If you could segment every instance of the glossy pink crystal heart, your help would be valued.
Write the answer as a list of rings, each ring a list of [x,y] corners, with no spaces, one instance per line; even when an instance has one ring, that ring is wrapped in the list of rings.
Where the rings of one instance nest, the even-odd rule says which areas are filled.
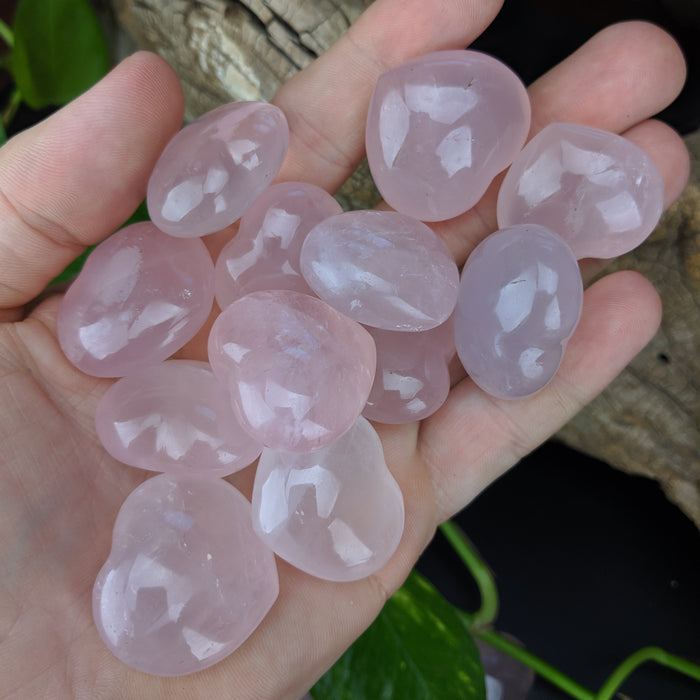
[[[57,320],[57,333],[62,350],[73,364],[87,374],[103,377],[121,377],[165,360],[193,337],[207,319],[213,303],[213,261],[201,240],[176,240],[160,231],[150,221],[132,225],[120,230],[104,241],[90,254],[81,272],[64,296]]]
[[[266,446],[292,451],[305,452],[325,447],[349,429],[364,406],[373,381],[376,364],[376,353],[373,340],[364,328],[316,298],[296,292],[277,290],[251,293],[229,305],[216,320],[209,336],[209,358],[216,375],[228,385],[234,408],[244,429]]]
[[[168,360],[118,380],[103,396],[98,405],[95,420],[98,437],[109,454],[124,463],[145,469],[185,476],[223,477],[247,466],[259,456],[263,446],[243,430],[233,412],[228,391],[212,372],[208,363],[183,360]]]
[[[146,481],[128,496],[120,510],[115,524],[110,555],[97,577],[93,591],[93,613],[100,636],[112,652],[129,667],[159,676],[179,676],[207,668],[230,654],[249,637],[268,612],[278,595],[278,578],[274,556],[252,530],[250,503],[233,487],[221,479],[191,479],[160,475]]]
[[[459,281],[458,269],[447,246],[427,225],[406,215],[387,211],[352,211],[326,219],[311,230],[307,236],[301,251],[301,269],[308,283],[318,296],[349,317],[361,323],[388,330],[411,331],[427,330],[443,323],[452,313],[456,300]]]
[[[288,125],[282,111],[273,105],[257,102],[240,102],[224,105],[205,114],[181,130],[167,145],[156,164],[148,184],[147,201],[150,217],[157,226],[172,236],[195,237],[209,234],[224,228],[238,219],[253,201],[276,176],[286,155],[289,139]]]
[[[499,227],[523,223],[541,224],[555,231],[567,241],[578,259],[589,257],[611,258],[629,251],[641,243],[654,229],[663,211],[663,180],[656,166],[643,150],[625,138],[613,133],[574,124],[551,123],[532,139],[513,163],[500,188],[497,209]]]
[[[408,334],[401,332],[384,330],[368,327],[377,347],[377,368],[374,382],[362,415],[371,420],[391,424],[400,424],[424,419],[438,410],[447,397],[450,388],[449,361],[454,354],[454,324],[452,316],[446,322],[431,330]]]
[[[270,186],[253,203],[241,219],[238,233],[222,250],[217,261],[215,288],[218,305],[223,309],[236,299],[250,292],[271,289],[287,289],[310,294],[314,294],[301,274],[299,260],[300,251],[304,240],[310,229],[325,219],[342,212],[340,204],[324,190],[311,184],[296,182],[286,182]]]
[[[458,302],[455,313],[455,332],[457,352],[466,371],[477,385],[492,396],[508,399],[526,397],[542,389],[553,377],[560,364],[566,344],[578,322],[582,307],[583,287],[578,264],[571,250],[561,237],[541,226],[527,224],[507,228],[491,234],[474,249],[463,269]]]
[[[366,146],[368,161],[375,182],[384,199],[396,210],[424,221],[436,221],[452,218],[468,210],[478,202],[495,176],[509,165],[525,143],[530,123],[530,105],[525,86],[510,69],[494,58],[476,51],[452,50],[424,55],[408,61],[380,76],[372,96],[367,119]]]
[[[386,465],[380,440],[370,423],[360,416],[349,431],[325,449],[303,454],[264,449],[258,465],[253,492],[253,527],[265,543],[279,556],[298,568],[318,577],[334,581],[349,581],[366,577],[384,565],[395,551],[401,538],[404,522],[404,509],[401,491]]]

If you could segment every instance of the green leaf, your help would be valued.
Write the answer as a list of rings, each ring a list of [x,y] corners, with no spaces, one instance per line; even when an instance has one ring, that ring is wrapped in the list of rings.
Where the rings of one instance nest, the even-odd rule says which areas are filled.
[[[2,119],[0,119],[0,146],[2,146],[7,140],[7,136],[5,128]]]
[[[484,673],[474,641],[458,615],[457,609],[447,602],[431,584],[414,571],[399,591],[391,597],[374,623],[318,682],[310,693],[315,700],[486,700]]]
[[[109,57],[107,44],[94,11],[86,0],[19,0],[14,19],[14,47],[11,55],[10,68],[15,82],[27,104],[36,109],[50,105],[62,105],[72,100],[100,79],[109,70]]]

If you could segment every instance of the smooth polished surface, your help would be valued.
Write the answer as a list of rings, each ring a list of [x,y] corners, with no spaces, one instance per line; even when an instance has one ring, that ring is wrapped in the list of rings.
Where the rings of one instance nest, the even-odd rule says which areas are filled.
[[[500,230],[490,235],[475,248],[463,268],[459,297],[455,314],[455,333],[457,352],[465,369],[475,383],[487,393],[500,398],[513,399],[526,397],[542,389],[553,377],[560,364],[566,343],[577,325],[582,309],[583,287],[579,268],[572,251],[562,238],[544,227],[527,224]]]
[[[238,102],[221,106],[203,115],[177,133],[165,148],[154,168],[148,184],[147,203],[151,219],[162,230],[173,236],[196,237],[216,232],[235,222],[277,174],[285,157],[289,141],[289,130],[284,113],[274,105],[258,102]]]
[[[264,449],[258,465],[253,492],[253,527],[263,540],[279,556],[298,568],[320,578],[336,581],[349,581],[366,577],[384,565],[395,551],[403,532],[404,516],[403,497],[397,484],[386,465],[379,437],[368,421],[360,417],[348,432],[326,449],[304,454]]]
[[[459,281],[458,269],[445,243],[425,224],[408,216],[394,212],[362,210],[343,213],[325,220],[311,230],[307,236],[301,251],[301,268],[305,278],[316,294],[344,314],[363,324],[388,330],[409,331],[427,330],[443,323],[452,313],[456,300]]]
[[[594,128],[572,124],[552,123],[535,136],[516,159],[506,175],[499,192],[497,210],[499,226],[505,227],[521,223],[541,224],[555,231],[567,241],[578,259],[588,257],[612,258],[635,248],[653,231],[663,211],[664,191],[662,178],[654,163],[643,150],[622,136]]]
[[[252,204],[241,219],[238,232],[220,253],[216,265],[215,293],[219,307],[223,309],[236,299],[250,292],[271,289],[287,289],[310,294],[314,294],[301,274],[299,260],[302,245],[309,230],[325,219],[342,212],[340,204],[324,190],[311,184],[298,182],[286,182],[270,186]]]
[[[350,428],[364,406],[373,381],[376,365],[376,352],[373,340],[364,328],[315,297],[291,291],[274,290],[251,293],[229,305],[217,318],[209,337],[209,358],[216,375],[228,385],[234,408],[244,429],[267,447],[303,452],[325,447]]]
[[[408,61],[380,76],[373,93],[367,118],[366,147],[369,165],[376,184],[383,197],[394,209],[424,221],[436,221],[452,218],[468,210],[478,202],[495,176],[509,165],[525,143],[530,124],[530,105],[526,90],[519,78],[503,63],[485,54],[468,50],[451,50],[424,55]]]
[[[391,424],[407,423],[424,419],[439,409],[447,397],[450,387],[449,362],[455,351],[453,317],[432,330],[407,334],[402,332],[384,330],[368,327],[377,347],[377,368],[374,382],[362,415],[371,420]]]
[[[223,477],[244,468],[259,456],[263,446],[243,430],[234,414],[227,389],[213,373],[208,363],[184,360],[169,360],[120,379],[109,388],[98,404],[95,421],[98,437],[107,451],[119,461],[140,468],[185,476]]]
[[[165,360],[193,337],[203,325],[211,310],[214,294],[214,265],[203,241],[183,239],[176,240],[160,231],[150,221],[125,227],[104,241],[92,251],[79,275],[64,295],[57,319],[57,334],[63,352],[74,365],[87,374],[103,377],[121,377]]]
[[[104,642],[117,657],[132,668],[159,676],[179,676],[207,668],[230,654],[249,637],[268,612],[278,595],[279,585],[274,556],[252,530],[250,503],[232,486],[221,479],[191,479],[160,475],[146,481],[128,496],[120,510],[115,524],[111,551],[96,580],[93,591],[93,613],[98,630]]]

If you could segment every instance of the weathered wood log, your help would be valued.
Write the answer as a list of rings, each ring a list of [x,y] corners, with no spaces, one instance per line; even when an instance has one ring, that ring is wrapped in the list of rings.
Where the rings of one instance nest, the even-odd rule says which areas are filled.
[[[662,328],[654,340],[597,400],[558,433],[562,441],[625,471],[658,479],[666,493],[700,526],[700,354],[697,348],[700,336],[700,132],[686,140],[694,156],[693,179],[680,201],[671,208],[647,243],[613,263],[611,269],[636,268],[654,282],[663,299],[665,311]],[[189,118],[220,104],[235,99],[269,99],[284,81],[330,46],[372,0],[111,0],[118,20],[140,47],[157,51],[166,58],[180,76],[185,90]],[[345,186],[338,197],[345,208],[368,208],[378,197],[365,166]]]

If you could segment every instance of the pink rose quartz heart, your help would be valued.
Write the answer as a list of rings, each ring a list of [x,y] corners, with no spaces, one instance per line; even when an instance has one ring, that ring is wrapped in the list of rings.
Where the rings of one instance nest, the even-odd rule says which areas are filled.
[[[662,178],[654,163],[641,148],[619,135],[589,127],[571,124],[553,123],[546,127],[530,141],[513,163],[500,188],[497,209],[499,227],[505,227],[521,223],[538,224],[552,229],[567,241],[578,259],[588,257],[612,258],[635,248],[653,231],[663,211],[664,191]]]
[[[231,406],[228,391],[215,376],[207,363],[183,360],[168,360],[121,379],[109,388],[98,404],[95,420],[98,436],[106,450],[119,461],[140,468],[185,476],[223,477],[244,468],[259,456],[263,446],[241,428]]]
[[[223,480],[178,478],[162,474],[146,481],[127,497],[117,516],[109,557],[97,576],[93,591],[93,613],[100,636],[111,651],[128,666],[157,676],[180,676],[205,669],[229,655],[248,638],[268,612],[278,595],[278,578],[274,555],[259,539],[252,529],[250,504],[236,489]]]
[[[209,339],[209,358],[216,375],[228,385],[235,411],[244,429],[266,446],[292,451],[305,452],[325,447],[349,429],[364,407],[375,374],[376,356],[374,342],[366,330],[319,299],[293,291],[273,290],[252,293],[235,301],[220,314],[212,328]]]
[[[530,126],[530,105],[525,87],[516,75],[500,61],[479,52],[464,50],[449,50],[413,58],[380,76],[371,99],[366,125],[366,148],[369,165],[376,184],[384,199],[396,210],[424,221],[446,220],[465,212],[478,202],[495,176],[506,168],[524,145]]]
[[[431,330],[408,334],[401,332],[384,330],[368,327],[377,348],[377,368],[374,382],[362,415],[371,420],[391,424],[406,423],[424,419],[439,409],[447,397],[450,388],[449,361],[454,354],[454,324],[452,316],[446,322]]]
[[[370,423],[360,416],[349,431],[332,444],[321,450],[303,454],[264,449],[259,462],[253,491],[253,526],[263,541],[279,556],[298,568],[318,577],[334,581],[350,581],[366,577],[384,565],[395,551],[401,538],[404,522],[404,506],[401,491],[386,465],[380,440]]]
[[[475,248],[464,266],[455,316],[455,331],[457,352],[465,369],[475,383],[487,393],[500,398],[513,399],[526,397],[540,390],[552,379],[560,364],[566,343],[576,328],[582,309],[583,288],[579,267],[571,250],[561,237],[541,226],[526,224],[507,228],[491,234]]]
[[[148,184],[147,201],[150,217],[157,226],[172,236],[185,237],[198,237],[218,231],[235,222],[277,174],[285,157],[289,140],[289,129],[283,113],[275,106],[258,102],[239,102],[224,105],[205,114],[181,130],[167,145],[156,164]]]
[[[324,219],[342,212],[340,204],[324,190],[311,184],[296,182],[286,182],[270,186],[253,203],[241,219],[238,233],[222,250],[217,260],[215,287],[218,306],[223,309],[236,299],[250,292],[271,289],[287,289],[310,294],[314,294],[300,273],[299,256],[302,245],[309,230]]]
[[[164,360],[192,339],[207,319],[213,303],[213,277],[214,265],[202,240],[176,240],[160,231],[150,221],[132,225],[118,231],[93,250],[79,275],[65,294],[57,319],[58,338],[63,352],[74,365],[87,374],[102,377],[120,377],[140,370]]]
[[[459,281],[458,269],[447,246],[427,225],[406,215],[387,211],[352,211],[326,219],[311,230],[307,236],[301,251],[301,269],[308,283],[318,296],[349,317],[361,323],[388,330],[411,331],[427,330],[443,323],[452,313],[456,300]]]

